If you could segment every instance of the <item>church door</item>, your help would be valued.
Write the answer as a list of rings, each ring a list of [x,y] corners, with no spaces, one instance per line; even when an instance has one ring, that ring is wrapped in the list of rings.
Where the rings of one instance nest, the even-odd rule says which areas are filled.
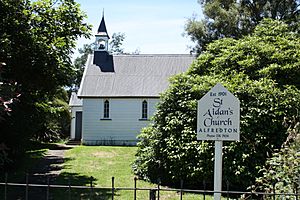
[[[75,140],[80,141],[82,137],[82,111],[78,111],[77,113],[76,111],[76,115],[75,130]]]

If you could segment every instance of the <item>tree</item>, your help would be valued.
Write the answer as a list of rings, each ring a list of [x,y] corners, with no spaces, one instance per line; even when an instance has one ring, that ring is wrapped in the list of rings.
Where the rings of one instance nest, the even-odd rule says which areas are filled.
[[[266,159],[280,147],[287,137],[287,127],[283,126],[284,119],[299,118],[300,99],[300,72],[299,65],[300,43],[299,36],[289,30],[289,26],[283,22],[268,20],[263,20],[261,24],[257,27],[252,35],[239,39],[228,38],[215,41],[208,46],[206,52],[200,55],[187,72],[173,77],[169,88],[162,95],[151,125],[143,130],[139,136],[137,156],[133,166],[135,173],[148,180],[155,181],[159,178],[165,185],[179,185],[180,179],[184,179],[185,185],[191,187],[202,185],[202,180],[206,181],[208,186],[212,186],[213,174],[213,150],[214,146],[212,142],[196,141],[196,129],[197,101],[211,89],[217,82],[221,83],[241,101],[241,142],[225,142],[223,150],[223,181],[229,180],[232,189],[245,189],[255,181],[255,177],[259,176],[261,168],[265,165]]]
[[[8,117],[9,117],[11,110],[12,112],[11,108],[12,104],[18,100],[17,97],[19,96],[17,93],[17,88],[15,87],[15,83],[10,83],[5,80],[2,76],[2,74],[3,68],[7,65],[4,63],[0,63],[0,123]],[[8,149],[5,143],[1,142],[3,143],[0,143],[0,167],[8,164],[12,162],[11,161],[8,156]]]
[[[20,95],[17,102],[10,107],[11,111],[9,116],[5,115],[4,119],[0,123],[0,143],[4,143],[10,151],[10,156],[14,157],[23,152],[28,140],[35,135],[42,134],[41,132],[45,122],[45,111],[40,110],[39,105],[44,104],[48,104],[47,115],[53,113],[53,108],[50,103],[53,99],[59,89],[70,84],[73,72],[70,56],[75,46],[76,39],[81,36],[88,37],[90,28],[87,24],[83,23],[84,15],[80,10],[79,5],[72,0],[50,0],[42,1],[40,0],[31,2],[23,0],[2,0],[0,3],[1,16],[0,27],[0,62],[5,63],[5,67],[1,70],[1,76],[4,81],[8,85],[13,83],[17,91]],[[0,97],[7,95],[1,90]]]
[[[123,42],[125,38],[125,35],[126,34],[118,32],[120,33],[113,33],[112,38],[112,39],[109,44],[110,46],[110,52],[114,54],[122,54],[124,53],[124,49],[122,48]]]
[[[187,35],[191,36],[191,40],[197,43],[194,49],[197,53],[204,51],[209,43],[220,38],[229,37],[236,39],[253,32],[254,29],[262,19],[267,18],[283,20],[289,25],[294,27],[294,29],[299,31],[299,0],[257,0],[253,1],[247,0],[198,0],[202,7],[205,20],[197,21],[195,15],[187,21],[185,29]]]
[[[79,88],[81,80],[84,70],[85,65],[87,61],[88,55],[92,53],[93,51],[93,43],[91,44],[84,44],[83,47],[78,49],[78,50],[80,54],[74,61],[75,74],[72,81],[72,85],[71,90],[77,92]]]
[[[8,114],[12,111],[10,107],[11,107],[11,103],[12,104],[18,99],[16,98],[20,95],[17,92],[16,83],[12,82],[11,83],[6,81],[2,76],[2,72],[4,68],[7,65],[4,63],[0,63],[0,86],[1,84],[0,91],[0,95],[1,93],[0,100],[0,122],[5,119]]]
[[[48,97],[45,101],[36,103],[36,107],[38,114],[42,120],[39,120],[35,127],[39,130],[33,134],[33,140],[41,142],[53,142],[57,141],[61,139],[67,138],[70,132],[69,130],[71,121],[71,115],[69,111],[68,100],[68,95],[67,91],[63,88],[59,88],[53,96]]]

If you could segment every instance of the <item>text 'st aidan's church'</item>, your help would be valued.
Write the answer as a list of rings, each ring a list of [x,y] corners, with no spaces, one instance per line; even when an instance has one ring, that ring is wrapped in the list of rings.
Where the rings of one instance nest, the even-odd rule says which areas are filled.
[[[186,71],[195,58],[194,56],[187,54],[163,54],[113,55],[109,53],[108,44],[110,38],[108,34],[103,16],[96,35],[95,34],[96,42],[94,52],[88,56],[78,94],[72,93],[69,105],[70,105],[72,114],[71,131],[70,139],[78,140],[87,145],[135,145],[137,142],[137,136],[142,128],[146,126],[150,123],[151,116],[155,113],[160,94],[166,90],[169,84],[168,79],[173,75]]]

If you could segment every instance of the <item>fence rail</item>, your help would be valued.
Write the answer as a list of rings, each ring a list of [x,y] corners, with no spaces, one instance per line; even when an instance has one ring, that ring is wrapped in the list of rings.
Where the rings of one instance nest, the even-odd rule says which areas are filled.
[[[111,191],[111,199],[114,200],[116,191],[126,190],[127,191],[133,191],[133,200],[137,200],[137,191],[149,191],[149,200],[160,200],[160,192],[164,191],[175,192],[179,194],[179,199],[182,200],[184,199],[184,193],[192,193],[201,195],[203,198],[205,200],[206,195],[211,195],[214,193],[221,193],[225,199],[230,199],[230,195],[238,195],[248,199],[254,199],[258,197],[265,199],[292,199],[299,200],[300,194],[290,193],[277,193],[274,189],[272,193],[257,192],[253,192],[231,191],[230,190],[224,191],[203,190],[183,189],[183,181],[181,181],[181,189],[169,188],[164,188],[158,183],[156,187],[148,188],[141,188],[137,187],[137,180],[138,179],[134,178],[134,187],[115,187],[115,180],[112,176],[111,183],[111,187],[101,187],[93,186],[93,177],[91,177],[90,186],[71,185],[70,180],[68,185],[52,184],[49,183],[49,178],[47,178],[47,184],[34,184],[28,182],[28,174],[26,177],[26,183],[12,183],[7,181],[7,175],[4,182],[0,182],[0,186],[5,188],[4,189],[3,195],[0,199],[8,200],[8,188],[13,186],[24,187],[25,189],[25,200],[29,200],[29,194],[30,188],[42,188],[46,189],[46,200],[50,200],[50,188],[67,189],[69,199],[71,199],[71,190],[76,189],[84,189],[89,191],[91,196],[93,191],[98,189],[103,190]]]

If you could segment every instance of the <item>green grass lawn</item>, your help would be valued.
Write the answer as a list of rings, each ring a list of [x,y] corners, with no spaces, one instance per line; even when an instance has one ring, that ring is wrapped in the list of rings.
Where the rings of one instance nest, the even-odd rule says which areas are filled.
[[[66,184],[70,181],[72,185],[84,185],[89,186],[90,184],[91,177],[93,177],[93,186],[98,187],[111,187],[112,181],[112,177],[115,177],[115,188],[121,187],[134,188],[134,175],[131,170],[131,164],[134,160],[134,157],[137,147],[122,147],[100,146],[79,146],[67,151],[65,155],[66,159],[61,173],[57,181],[61,184]],[[106,189],[100,190],[94,189],[92,193],[88,190],[76,189],[71,189],[72,199],[111,199],[111,189]],[[117,190],[114,199],[121,200],[133,199],[133,191]],[[163,191],[160,194],[160,199],[176,200],[180,199],[180,193]],[[56,190],[54,193],[56,198],[53,199],[68,199],[68,192],[64,189]],[[158,186],[141,180],[137,180],[137,188],[154,188]],[[149,191],[137,191],[137,199],[144,200],[149,199]],[[203,199],[203,195],[186,194],[182,197],[185,200]],[[211,197],[206,196],[206,199],[211,199]]]

